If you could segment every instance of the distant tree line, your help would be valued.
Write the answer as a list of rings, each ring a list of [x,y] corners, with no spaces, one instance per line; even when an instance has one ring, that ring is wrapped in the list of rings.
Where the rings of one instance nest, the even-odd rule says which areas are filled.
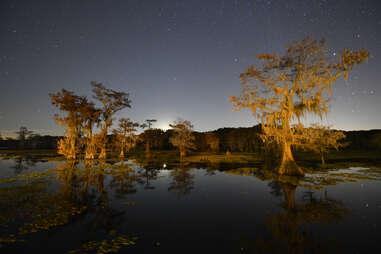
[[[61,137],[57,136],[45,135],[41,135],[32,131],[28,130],[27,127],[22,126],[15,134],[18,136],[14,137],[4,137],[0,134],[0,149],[9,149],[13,150],[22,149],[57,149],[57,142]]]
[[[264,145],[259,136],[261,132],[261,126],[257,125],[252,127],[226,128],[221,128],[213,131],[203,132],[192,132],[194,139],[194,145],[191,150],[197,152],[213,152],[224,153],[228,151],[233,153],[238,152],[245,152],[249,153],[256,152],[262,152],[264,149]],[[0,136],[0,147],[3,149],[56,149],[58,140],[62,138],[58,136],[41,135],[31,132],[23,138],[23,135],[13,138]],[[171,129],[165,131],[161,129],[151,128],[139,134],[135,134],[136,142],[134,146],[129,148],[128,151],[145,151],[147,142],[151,150],[174,150],[177,148],[170,142],[170,138],[175,135],[175,131]],[[347,145],[340,150],[381,150],[381,130],[363,130],[361,131],[340,131],[346,136],[339,142]],[[121,152],[117,144],[122,144],[120,132],[115,131],[111,134],[107,135],[108,143],[111,144],[110,149],[116,151]],[[126,125],[126,120],[121,121]],[[135,122],[134,128],[138,127]],[[20,130],[26,128],[21,126]]]
[[[246,152],[246,153],[261,152],[265,149],[265,145],[260,138],[261,130],[261,125],[256,125],[252,127],[226,128],[221,128],[213,131],[203,132],[193,132],[195,139],[195,146],[194,151],[201,152]],[[328,136],[336,136],[332,133],[337,132],[344,134],[345,137],[339,140],[339,144],[346,144],[340,150],[381,150],[381,130],[355,131],[345,131],[329,130]],[[141,138],[135,149],[140,150],[144,150],[144,141],[149,135],[152,150],[171,150],[175,149],[169,141],[170,137],[173,135],[174,131],[170,129],[166,131],[159,129],[150,129],[149,134],[146,132],[140,134]],[[327,140],[323,136],[321,139]],[[314,145],[311,149],[318,146]],[[336,149],[332,146],[329,146],[333,149]]]

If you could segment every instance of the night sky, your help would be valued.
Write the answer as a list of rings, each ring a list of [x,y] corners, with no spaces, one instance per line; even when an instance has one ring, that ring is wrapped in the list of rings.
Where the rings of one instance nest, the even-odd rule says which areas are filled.
[[[62,129],[52,120],[56,110],[51,104],[48,94],[54,93],[63,88],[91,97],[90,80],[101,82],[108,88],[130,92],[133,108],[124,110],[116,117],[129,117],[136,121],[155,118],[159,120],[153,127],[168,128],[168,123],[179,117],[190,120],[199,132],[225,127],[251,126],[258,123],[248,110],[233,113],[229,95],[239,95],[241,91],[239,75],[251,64],[258,65],[254,53],[283,53],[285,45],[310,35],[317,39],[325,37],[333,55],[344,48],[365,49],[373,54],[368,61],[356,67],[350,75],[348,82],[337,82],[334,89],[331,111],[323,122],[341,130],[381,129],[381,1],[339,0],[324,1],[300,0],[289,1],[283,0],[235,0],[230,1],[198,0],[167,0],[79,1],[27,0],[12,1],[0,0],[0,131],[2,135],[10,135],[21,126],[42,134],[63,134]]]

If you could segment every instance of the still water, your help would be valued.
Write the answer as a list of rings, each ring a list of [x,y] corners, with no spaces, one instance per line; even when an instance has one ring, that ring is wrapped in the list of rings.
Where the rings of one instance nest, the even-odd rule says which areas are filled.
[[[377,168],[352,168],[335,171],[308,174],[302,179],[264,174],[254,168],[224,167],[224,171],[218,166],[198,168],[190,166],[148,167],[140,166],[133,162],[87,164],[68,162],[38,162],[27,159],[0,160],[0,253],[34,253],[51,251],[55,253],[106,253],[110,252],[129,253],[381,253],[380,243],[381,239],[381,170]]]

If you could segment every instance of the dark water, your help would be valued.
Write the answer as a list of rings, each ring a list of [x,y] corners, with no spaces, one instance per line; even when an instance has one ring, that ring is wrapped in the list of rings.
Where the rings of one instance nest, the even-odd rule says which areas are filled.
[[[355,168],[325,173],[307,175],[304,179],[267,175],[250,168],[235,168],[221,171],[217,168],[197,168],[184,166],[168,168],[158,167],[147,168],[131,164],[106,164],[88,165],[60,162],[36,162],[24,160],[1,160],[0,165],[0,235],[0,253],[44,252],[51,251],[55,253],[103,253],[112,250],[122,253],[380,253],[381,229],[381,169]]]

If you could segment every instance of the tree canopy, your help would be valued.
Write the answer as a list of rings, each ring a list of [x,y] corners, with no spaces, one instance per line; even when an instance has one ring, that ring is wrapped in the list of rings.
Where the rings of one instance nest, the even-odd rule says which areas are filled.
[[[131,121],[129,118],[123,118],[119,119],[119,128],[116,129],[115,128],[113,132],[116,136],[116,146],[119,147],[120,151],[120,158],[124,158],[125,151],[128,152],[135,146],[138,139],[138,137],[135,133],[140,125],[136,122]]]
[[[179,118],[179,119],[175,120],[172,124],[168,125],[174,130],[174,134],[170,139],[171,144],[179,149],[180,153],[180,157],[182,157],[186,155],[187,151],[192,150],[190,149],[195,149],[195,145],[194,142],[195,138],[193,134],[192,135],[193,130],[193,126],[190,121]]]
[[[93,88],[94,98],[99,101],[102,105],[102,110],[101,117],[103,121],[102,130],[99,136],[99,139],[104,141],[99,142],[102,144],[101,151],[99,158],[105,159],[107,157],[106,152],[106,142],[108,130],[112,125],[113,119],[113,115],[117,112],[125,108],[131,108],[131,102],[129,98],[129,94],[125,92],[120,92],[112,90],[114,89],[105,88],[102,83],[98,83],[92,80],[91,85]]]
[[[303,175],[303,171],[298,167],[293,158],[290,146],[298,143],[298,135],[291,126],[294,120],[301,126],[303,120],[309,114],[317,115],[321,118],[328,113],[328,106],[333,84],[341,77],[346,78],[353,67],[368,58],[369,52],[362,50],[357,51],[346,49],[342,51],[340,56],[333,56],[326,47],[324,38],[319,41],[307,36],[306,39],[294,42],[287,46],[285,54],[281,57],[277,54],[256,54],[257,59],[263,62],[261,70],[251,65],[240,77],[242,84],[242,93],[239,97],[230,96],[234,109],[249,108],[255,117],[260,120],[263,131],[262,140],[268,143],[275,142],[282,147],[282,158],[278,170],[278,174],[296,174]]]

